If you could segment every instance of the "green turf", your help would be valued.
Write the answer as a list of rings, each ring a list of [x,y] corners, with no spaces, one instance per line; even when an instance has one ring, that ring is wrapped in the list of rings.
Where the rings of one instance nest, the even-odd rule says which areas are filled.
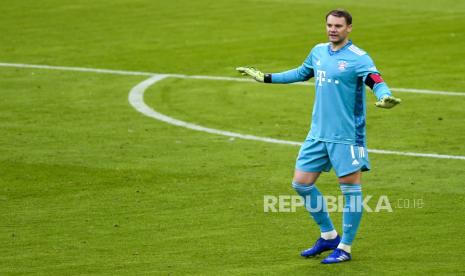
[[[462,249],[465,243],[460,234],[464,225],[465,195],[463,187],[465,161],[371,154],[372,171],[364,176],[364,193],[377,197],[388,195],[395,212],[365,213],[353,251],[354,261],[337,266],[321,266],[317,260],[302,260],[297,253],[311,244],[319,232],[302,208],[295,213],[263,213],[263,195],[294,195],[290,182],[298,147],[232,139],[172,126],[144,116],[128,104],[128,90],[148,77],[28,69],[0,68],[0,207],[0,275],[44,275],[267,274],[286,275],[323,274],[464,274]],[[390,86],[465,92],[463,53],[465,42],[463,31],[465,7],[462,1],[334,1],[330,3],[315,0],[161,1],[82,1],[19,1],[0,4],[0,62],[55,65],[220,76],[237,76],[233,69],[239,65],[254,65],[267,71],[277,71],[299,66],[312,45],[325,40],[322,19],[329,9],[342,6],[354,14],[354,42],[369,52]],[[311,87],[168,78],[148,88],[145,98],[147,104],[172,117],[213,128],[294,141],[302,141],[308,129],[313,99]],[[464,156],[465,97],[397,93],[404,103],[393,111],[373,108],[374,97],[368,95],[368,142],[370,148]],[[334,174],[322,175],[318,185],[324,194],[340,195]],[[399,208],[404,199],[423,199],[424,208]],[[340,232],[341,214],[333,212],[332,217]]]

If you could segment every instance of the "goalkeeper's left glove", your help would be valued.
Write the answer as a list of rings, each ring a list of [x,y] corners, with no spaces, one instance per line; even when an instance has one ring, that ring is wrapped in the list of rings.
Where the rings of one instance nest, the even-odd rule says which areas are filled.
[[[376,107],[385,108],[389,109],[401,103],[401,99],[393,97],[394,96],[383,96],[380,100],[375,103]]]
[[[259,82],[264,82],[264,80],[265,74],[260,71],[259,70],[252,67],[237,67],[236,70],[245,76],[249,76]]]

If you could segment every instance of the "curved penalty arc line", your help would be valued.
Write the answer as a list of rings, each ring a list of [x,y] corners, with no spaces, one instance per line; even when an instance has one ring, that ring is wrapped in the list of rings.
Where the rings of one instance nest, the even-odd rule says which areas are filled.
[[[298,146],[303,145],[300,142],[290,141],[271,138],[238,133],[209,128],[176,119],[173,118],[156,111],[144,102],[144,94],[147,88],[148,88],[157,82],[172,76],[169,75],[155,74],[153,76],[145,80],[133,87],[130,91],[128,99],[130,104],[138,111],[148,117],[173,125],[199,131],[236,138],[271,143]],[[372,149],[367,149],[371,153],[408,156],[423,157],[447,159],[456,159],[465,160],[465,156],[446,155],[422,153],[406,152]]]

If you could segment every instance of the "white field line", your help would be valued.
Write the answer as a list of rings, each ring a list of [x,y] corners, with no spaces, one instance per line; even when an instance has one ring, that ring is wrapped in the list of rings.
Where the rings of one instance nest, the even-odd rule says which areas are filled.
[[[78,67],[56,66],[44,65],[24,64],[12,63],[0,63],[0,67],[30,68],[35,69],[61,70],[68,71],[88,72],[97,73],[107,74],[128,75],[138,75],[145,76],[160,75],[164,75],[170,77],[192,79],[219,80],[229,81],[248,82],[255,82],[252,80],[243,78],[212,76],[185,75],[181,74],[168,74],[148,72],[103,69],[88,68]],[[413,93],[424,94],[443,95],[454,96],[465,96],[465,92],[440,91],[438,90],[410,89],[412,88],[390,88],[392,91],[397,92]],[[314,83],[304,82],[299,83],[295,83],[298,85],[314,85]]]
[[[225,131],[209,128],[194,124],[178,120],[160,113],[145,104],[144,99],[144,93],[148,87],[165,78],[170,77],[170,75],[165,75],[161,74],[159,75],[155,75],[132,88],[129,94],[129,102],[136,110],[149,117],[174,125],[194,130],[231,137],[249,140],[259,141],[271,143],[299,146],[303,143],[292,141],[282,140],[265,137],[262,137]],[[395,155],[435,158],[446,159],[456,159],[465,160],[465,156],[458,156],[433,154],[405,152],[385,150],[369,149],[368,151],[372,153]]]
[[[128,75],[153,76],[152,77],[140,83],[131,90],[129,96],[129,101],[134,108],[145,115],[167,123],[199,131],[243,139],[267,142],[272,143],[301,146],[300,142],[282,140],[270,138],[236,133],[208,128],[178,120],[167,116],[155,111],[144,103],[143,96],[145,90],[156,82],[167,77],[218,80],[249,82],[255,82],[250,79],[226,77],[204,76],[192,76],[177,74],[160,74],[148,72],[101,69],[76,67],[41,65],[10,63],[0,63],[0,67],[26,68],[86,72],[107,74]],[[369,152],[383,154],[410,156],[449,159],[456,159],[465,160],[465,156],[460,156],[420,153],[393,151],[385,150],[369,149]],[[429,90],[412,89],[402,88],[391,88],[392,91],[415,93],[443,95],[456,96],[465,96],[465,92],[456,92]]]
[[[131,89],[129,96],[129,102],[136,110],[149,117],[174,125],[194,130],[215,134],[238,138],[243,139],[267,142],[272,143],[295,145],[300,145],[300,143],[296,142],[280,140],[271,138],[248,135],[225,131],[209,128],[175,119],[160,113],[152,109],[152,108],[145,104],[144,99],[143,99],[145,90],[150,86],[159,81],[170,76],[164,75],[154,75],[154,76],[140,83]]]

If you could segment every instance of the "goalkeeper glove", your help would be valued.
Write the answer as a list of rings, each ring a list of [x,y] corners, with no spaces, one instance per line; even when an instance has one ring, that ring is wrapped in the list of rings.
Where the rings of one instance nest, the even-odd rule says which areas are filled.
[[[375,103],[375,105],[376,107],[385,108],[389,109],[401,103],[401,99],[393,97],[394,96],[383,96],[380,100]]]
[[[249,76],[259,82],[264,82],[265,74],[260,71],[252,67],[237,67],[236,70],[245,76]]]

